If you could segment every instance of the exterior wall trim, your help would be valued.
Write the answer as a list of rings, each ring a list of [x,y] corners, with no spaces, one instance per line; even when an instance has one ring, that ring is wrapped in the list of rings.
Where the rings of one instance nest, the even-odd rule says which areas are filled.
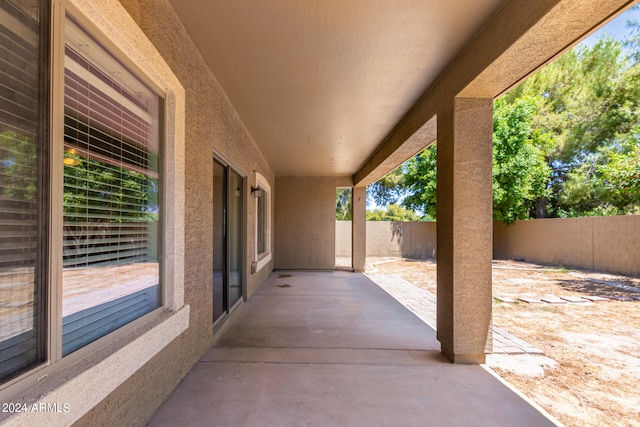
[[[142,327],[130,335],[129,341],[123,347],[121,340],[116,340],[91,356],[63,371],[53,374],[46,386],[47,390],[41,390],[40,386],[34,387],[27,396],[18,402],[26,405],[26,411],[17,413],[2,425],[11,426],[23,426],[44,425],[61,427],[71,425],[78,420],[112,392],[165,347],[188,328],[190,309],[188,304],[176,313],[163,313],[158,323],[153,326]],[[32,410],[32,408],[50,408],[44,411]]]
[[[271,203],[272,194],[271,187],[268,181],[263,175],[256,171],[254,171],[254,177],[255,187],[264,190],[266,194],[262,196],[267,198],[266,208],[264,221],[265,221],[266,252],[258,255],[257,234],[259,233],[258,224],[257,205],[254,226],[254,237],[255,239],[253,251],[252,274],[259,271],[267,265],[272,260],[272,246],[271,239],[273,227],[272,222],[271,208],[272,202]]]
[[[86,21],[101,32],[107,40],[121,52],[126,60],[165,94],[165,117],[164,176],[165,190],[163,203],[165,207],[164,234],[165,244],[163,253],[165,260],[162,277],[166,286],[163,286],[164,298],[163,303],[166,310],[177,311],[184,306],[184,216],[185,198],[184,194],[185,178],[185,91],[177,78],[155,47],[120,3],[107,0],[68,0],[68,4]]]
[[[161,280],[163,284],[163,306],[55,363],[37,368],[18,378],[1,391],[2,400],[26,404],[27,410],[45,404],[49,410],[42,412],[31,411],[0,415],[0,425],[25,426],[40,424],[65,426],[74,423],[114,391],[190,326],[190,306],[184,304],[185,164],[185,91],[177,78],[155,47],[120,3],[109,0],[53,0],[53,13],[61,7],[68,7],[76,17],[103,36],[109,49],[115,48],[125,62],[139,72],[164,94],[165,103],[164,190],[163,195],[164,221]]]

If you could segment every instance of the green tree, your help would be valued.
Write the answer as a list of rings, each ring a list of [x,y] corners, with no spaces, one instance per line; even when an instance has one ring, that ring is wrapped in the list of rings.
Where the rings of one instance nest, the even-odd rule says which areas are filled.
[[[603,193],[613,207],[617,209],[617,213],[631,213],[640,214],[640,144],[638,140],[640,136],[640,128],[636,127],[635,131],[628,135],[621,145],[620,149],[613,151],[607,152],[607,162],[598,167],[598,172],[600,173],[603,186]]]
[[[552,182],[549,200],[549,215],[561,217],[627,213],[632,207],[620,207],[620,198],[605,181],[603,174],[609,161],[617,159],[614,154],[629,150],[627,137],[638,123],[638,111],[640,96],[640,67],[634,59],[638,45],[626,56],[623,51],[624,42],[607,37],[600,40],[592,47],[578,46],[562,56],[505,96],[506,102],[513,103],[524,97],[537,97],[540,101],[531,121],[531,126],[538,132],[549,137],[554,142],[544,150],[547,162],[552,168]]]
[[[403,165],[402,165],[390,172],[379,180],[370,184],[367,188],[367,197],[371,199],[380,205],[387,205],[391,203],[395,203],[402,198],[404,192],[402,183],[405,178],[403,174]]]
[[[10,199],[28,201],[35,201],[37,190],[37,147],[32,138],[12,131],[0,132],[0,194],[3,198]]]
[[[340,220],[347,221],[352,219],[352,190],[349,188],[337,188],[336,191],[336,220]]]
[[[396,204],[389,204],[386,209],[376,209],[372,211],[367,210],[366,217],[367,221],[385,221],[408,222],[420,221],[421,219],[412,211]]]
[[[406,163],[404,170],[404,180],[402,181],[403,189],[409,194],[403,199],[402,205],[415,211],[423,212],[428,219],[436,219],[436,175],[437,145],[434,143]]]
[[[65,154],[66,163],[64,169],[64,192],[63,197],[64,215],[70,221],[106,222],[111,223],[156,221],[158,217],[158,180],[144,174],[67,152]]]
[[[640,141],[640,119],[640,23],[631,23],[635,33],[625,43],[605,36],[592,46],[576,46],[494,103],[493,168],[494,219],[509,223],[522,218],[554,216],[562,217],[640,213],[637,178],[638,156]],[[436,146],[433,145],[403,165],[383,180],[370,187],[372,197],[380,204],[401,200],[403,206],[435,216],[436,189]]]
[[[528,218],[534,211],[535,202],[546,197],[549,192],[547,188],[551,171],[545,161],[544,150],[551,142],[549,136],[536,131],[530,125],[532,116],[538,103],[534,98],[525,98],[511,104],[502,100],[497,100],[494,111],[493,173],[494,219],[507,223],[511,223],[518,219]],[[403,166],[393,173],[398,188],[384,193],[383,186],[377,188],[378,193],[385,194],[383,200],[393,197],[399,192],[407,194],[402,201],[402,206],[420,212],[431,218],[436,218],[436,173],[437,145],[433,144],[408,161]]]
[[[494,103],[493,146],[493,219],[509,224],[519,219],[525,219],[536,215],[535,208],[536,200],[545,200],[549,193],[547,186],[552,172],[545,159],[544,148],[550,145],[548,135],[532,129],[531,120],[538,103],[535,98],[526,97],[509,104],[505,99],[499,99]]]

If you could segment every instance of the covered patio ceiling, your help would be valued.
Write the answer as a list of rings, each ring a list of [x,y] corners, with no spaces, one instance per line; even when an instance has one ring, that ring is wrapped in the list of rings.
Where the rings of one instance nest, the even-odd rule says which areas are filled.
[[[383,0],[310,0],[233,1],[169,0],[276,175],[281,176],[347,176],[355,174],[457,53],[506,2],[502,0],[410,0],[399,2]]]

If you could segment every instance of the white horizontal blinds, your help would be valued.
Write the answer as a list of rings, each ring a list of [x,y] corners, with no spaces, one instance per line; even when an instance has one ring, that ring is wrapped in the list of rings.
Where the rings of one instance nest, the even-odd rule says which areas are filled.
[[[39,1],[25,1],[15,2],[0,0],[0,344],[0,381],[15,375],[40,360],[43,354],[41,343],[44,332],[41,308],[45,302],[40,298],[38,276],[40,251],[38,244],[40,215],[43,211],[38,205],[40,192],[38,174],[42,157],[39,132],[41,79]]]
[[[158,215],[158,130],[159,98],[73,21],[68,20],[65,53],[65,102],[64,233],[64,267],[108,265],[157,260],[156,235]]]
[[[159,118],[161,99],[68,15],[65,28],[64,143],[63,246],[62,355],[66,355],[160,306],[158,251],[159,187]]]

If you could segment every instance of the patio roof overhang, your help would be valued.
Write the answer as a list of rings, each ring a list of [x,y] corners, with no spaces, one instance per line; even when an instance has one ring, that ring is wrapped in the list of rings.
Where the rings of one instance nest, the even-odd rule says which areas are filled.
[[[467,0],[433,1],[413,0],[398,2],[361,0],[349,1],[329,0],[306,2],[283,0],[260,2],[242,0],[232,2],[185,0],[170,0],[173,6],[199,50],[277,176],[351,176],[356,173],[405,114],[469,39],[505,4],[505,0]]]

